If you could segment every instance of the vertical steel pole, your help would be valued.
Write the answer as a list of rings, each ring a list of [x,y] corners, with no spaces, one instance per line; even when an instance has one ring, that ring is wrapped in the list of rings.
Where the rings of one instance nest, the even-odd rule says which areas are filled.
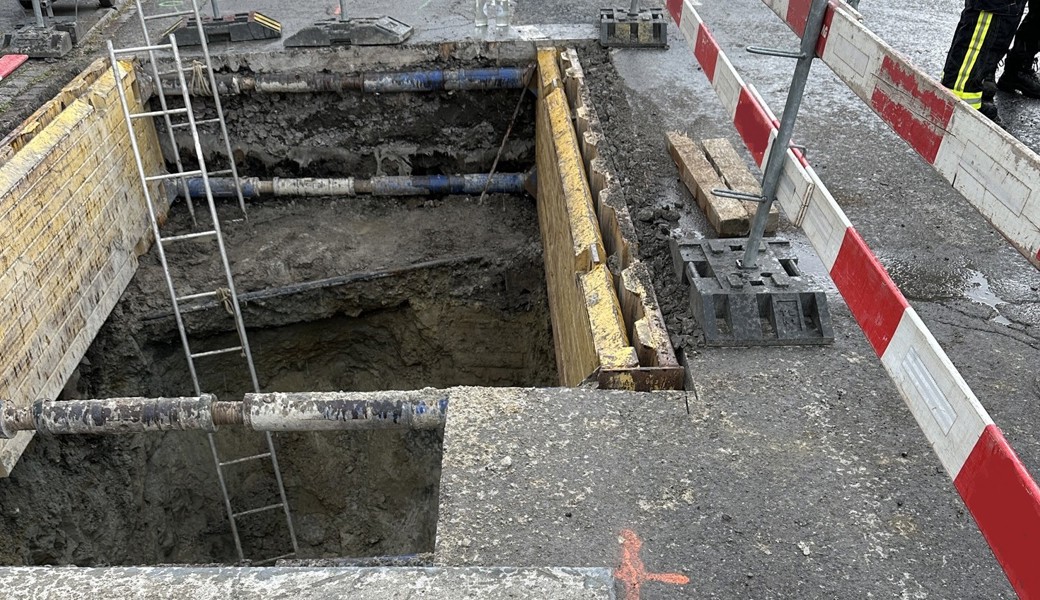
[[[340,16],[339,20],[344,23],[347,19],[346,12],[346,0],[340,0],[339,5],[340,3]]]
[[[218,0],[211,0],[212,8],[214,19],[220,19],[220,12],[218,4]]]
[[[37,23],[37,26],[42,28],[46,26],[41,6],[41,2],[44,0],[33,0],[32,3],[33,9]]]
[[[770,209],[775,200],[787,153],[800,107],[811,66],[814,59],[829,0],[813,0],[801,44],[800,52],[777,136],[772,145],[763,179],[763,200],[759,205],[753,221],[744,256],[739,266],[745,269],[753,269],[757,267],[757,255]]]

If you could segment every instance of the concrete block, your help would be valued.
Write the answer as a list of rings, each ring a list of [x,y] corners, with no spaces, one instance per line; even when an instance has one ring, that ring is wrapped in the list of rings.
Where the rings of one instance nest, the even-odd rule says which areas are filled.
[[[713,189],[726,188],[724,180],[709,161],[702,148],[688,137],[677,132],[669,132],[666,137],[670,154],[678,167],[681,179],[693,196],[709,221],[718,234],[725,237],[746,235],[750,227],[748,214],[740,202],[734,199],[718,197],[711,193]]]
[[[761,195],[761,187],[756,177],[752,174],[731,143],[726,139],[710,139],[702,142],[707,157],[728,187],[733,190],[756,195]],[[775,233],[779,224],[779,209],[776,203],[771,206],[766,223],[765,232],[769,234]],[[760,204],[753,202],[741,202],[749,218],[753,218]]]

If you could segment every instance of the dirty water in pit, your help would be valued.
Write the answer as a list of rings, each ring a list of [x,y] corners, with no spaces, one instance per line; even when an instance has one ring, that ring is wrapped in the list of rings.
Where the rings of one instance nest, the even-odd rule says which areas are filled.
[[[493,194],[484,199],[462,196],[423,198],[288,198],[251,202],[247,221],[231,202],[220,202],[222,226],[239,296],[260,292],[266,297],[242,305],[262,390],[315,391],[440,388],[456,385],[549,386],[557,382],[535,201],[526,194]],[[152,435],[35,438],[10,478],[0,481],[0,563],[103,565],[234,562],[236,558],[206,437],[193,432]],[[390,95],[352,100],[341,96],[263,98],[228,102],[228,120],[242,174],[260,177],[326,177],[489,172],[519,95],[513,90],[476,97],[463,94]],[[436,525],[442,432],[300,433],[274,436],[303,558],[396,556],[432,551]],[[140,269],[87,354],[72,395],[91,397],[190,395],[192,390],[155,249],[140,259]],[[211,243],[192,241],[166,247],[181,295],[224,286],[219,257]],[[232,504],[239,511],[278,500],[267,461],[231,466],[227,471]],[[240,520],[246,558],[265,559],[291,551],[282,515],[275,511]],[[233,354],[197,362],[202,390],[229,400],[251,391],[245,362]],[[220,305],[186,309],[185,320],[196,352],[236,344],[232,319]],[[533,110],[524,110],[515,124],[497,171],[522,173],[534,164]],[[222,431],[216,437],[223,458],[246,456],[262,450],[262,434]],[[176,202],[163,232],[168,236],[193,230],[183,201]],[[222,157],[212,135],[204,138],[213,169],[221,168]]]

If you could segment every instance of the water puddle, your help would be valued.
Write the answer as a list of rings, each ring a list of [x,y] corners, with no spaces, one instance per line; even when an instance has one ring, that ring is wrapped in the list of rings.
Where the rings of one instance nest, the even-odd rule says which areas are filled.
[[[957,298],[965,298],[973,302],[989,306],[994,313],[990,321],[1007,326],[1011,326],[1011,321],[1001,314],[999,307],[1007,303],[994,292],[989,281],[983,273],[969,267],[957,269],[932,270],[917,264],[899,260],[891,261],[881,258],[891,277],[907,297],[932,301]]]
[[[990,284],[987,278],[980,272],[972,270],[968,270],[969,275],[967,281],[968,286],[963,295],[974,302],[986,305],[990,307],[994,310],[994,315],[990,320],[1002,325],[1010,326],[1011,322],[1001,314],[998,307],[1006,303],[992,291]]]

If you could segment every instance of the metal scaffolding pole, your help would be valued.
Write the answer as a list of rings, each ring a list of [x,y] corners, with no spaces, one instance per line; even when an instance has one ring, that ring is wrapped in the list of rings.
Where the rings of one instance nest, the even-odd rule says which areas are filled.
[[[829,0],[813,0],[799,51],[795,53],[787,51],[748,47],[749,52],[780,57],[797,58],[796,67],[776,138],[773,142],[766,165],[762,186],[762,196],[748,198],[736,193],[731,196],[760,202],[752,223],[743,258],[738,265],[743,269],[757,269],[758,252],[771,206],[775,200],[785,161],[784,157],[788,151],[812,63],[816,57],[816,49],[822,30]]]

